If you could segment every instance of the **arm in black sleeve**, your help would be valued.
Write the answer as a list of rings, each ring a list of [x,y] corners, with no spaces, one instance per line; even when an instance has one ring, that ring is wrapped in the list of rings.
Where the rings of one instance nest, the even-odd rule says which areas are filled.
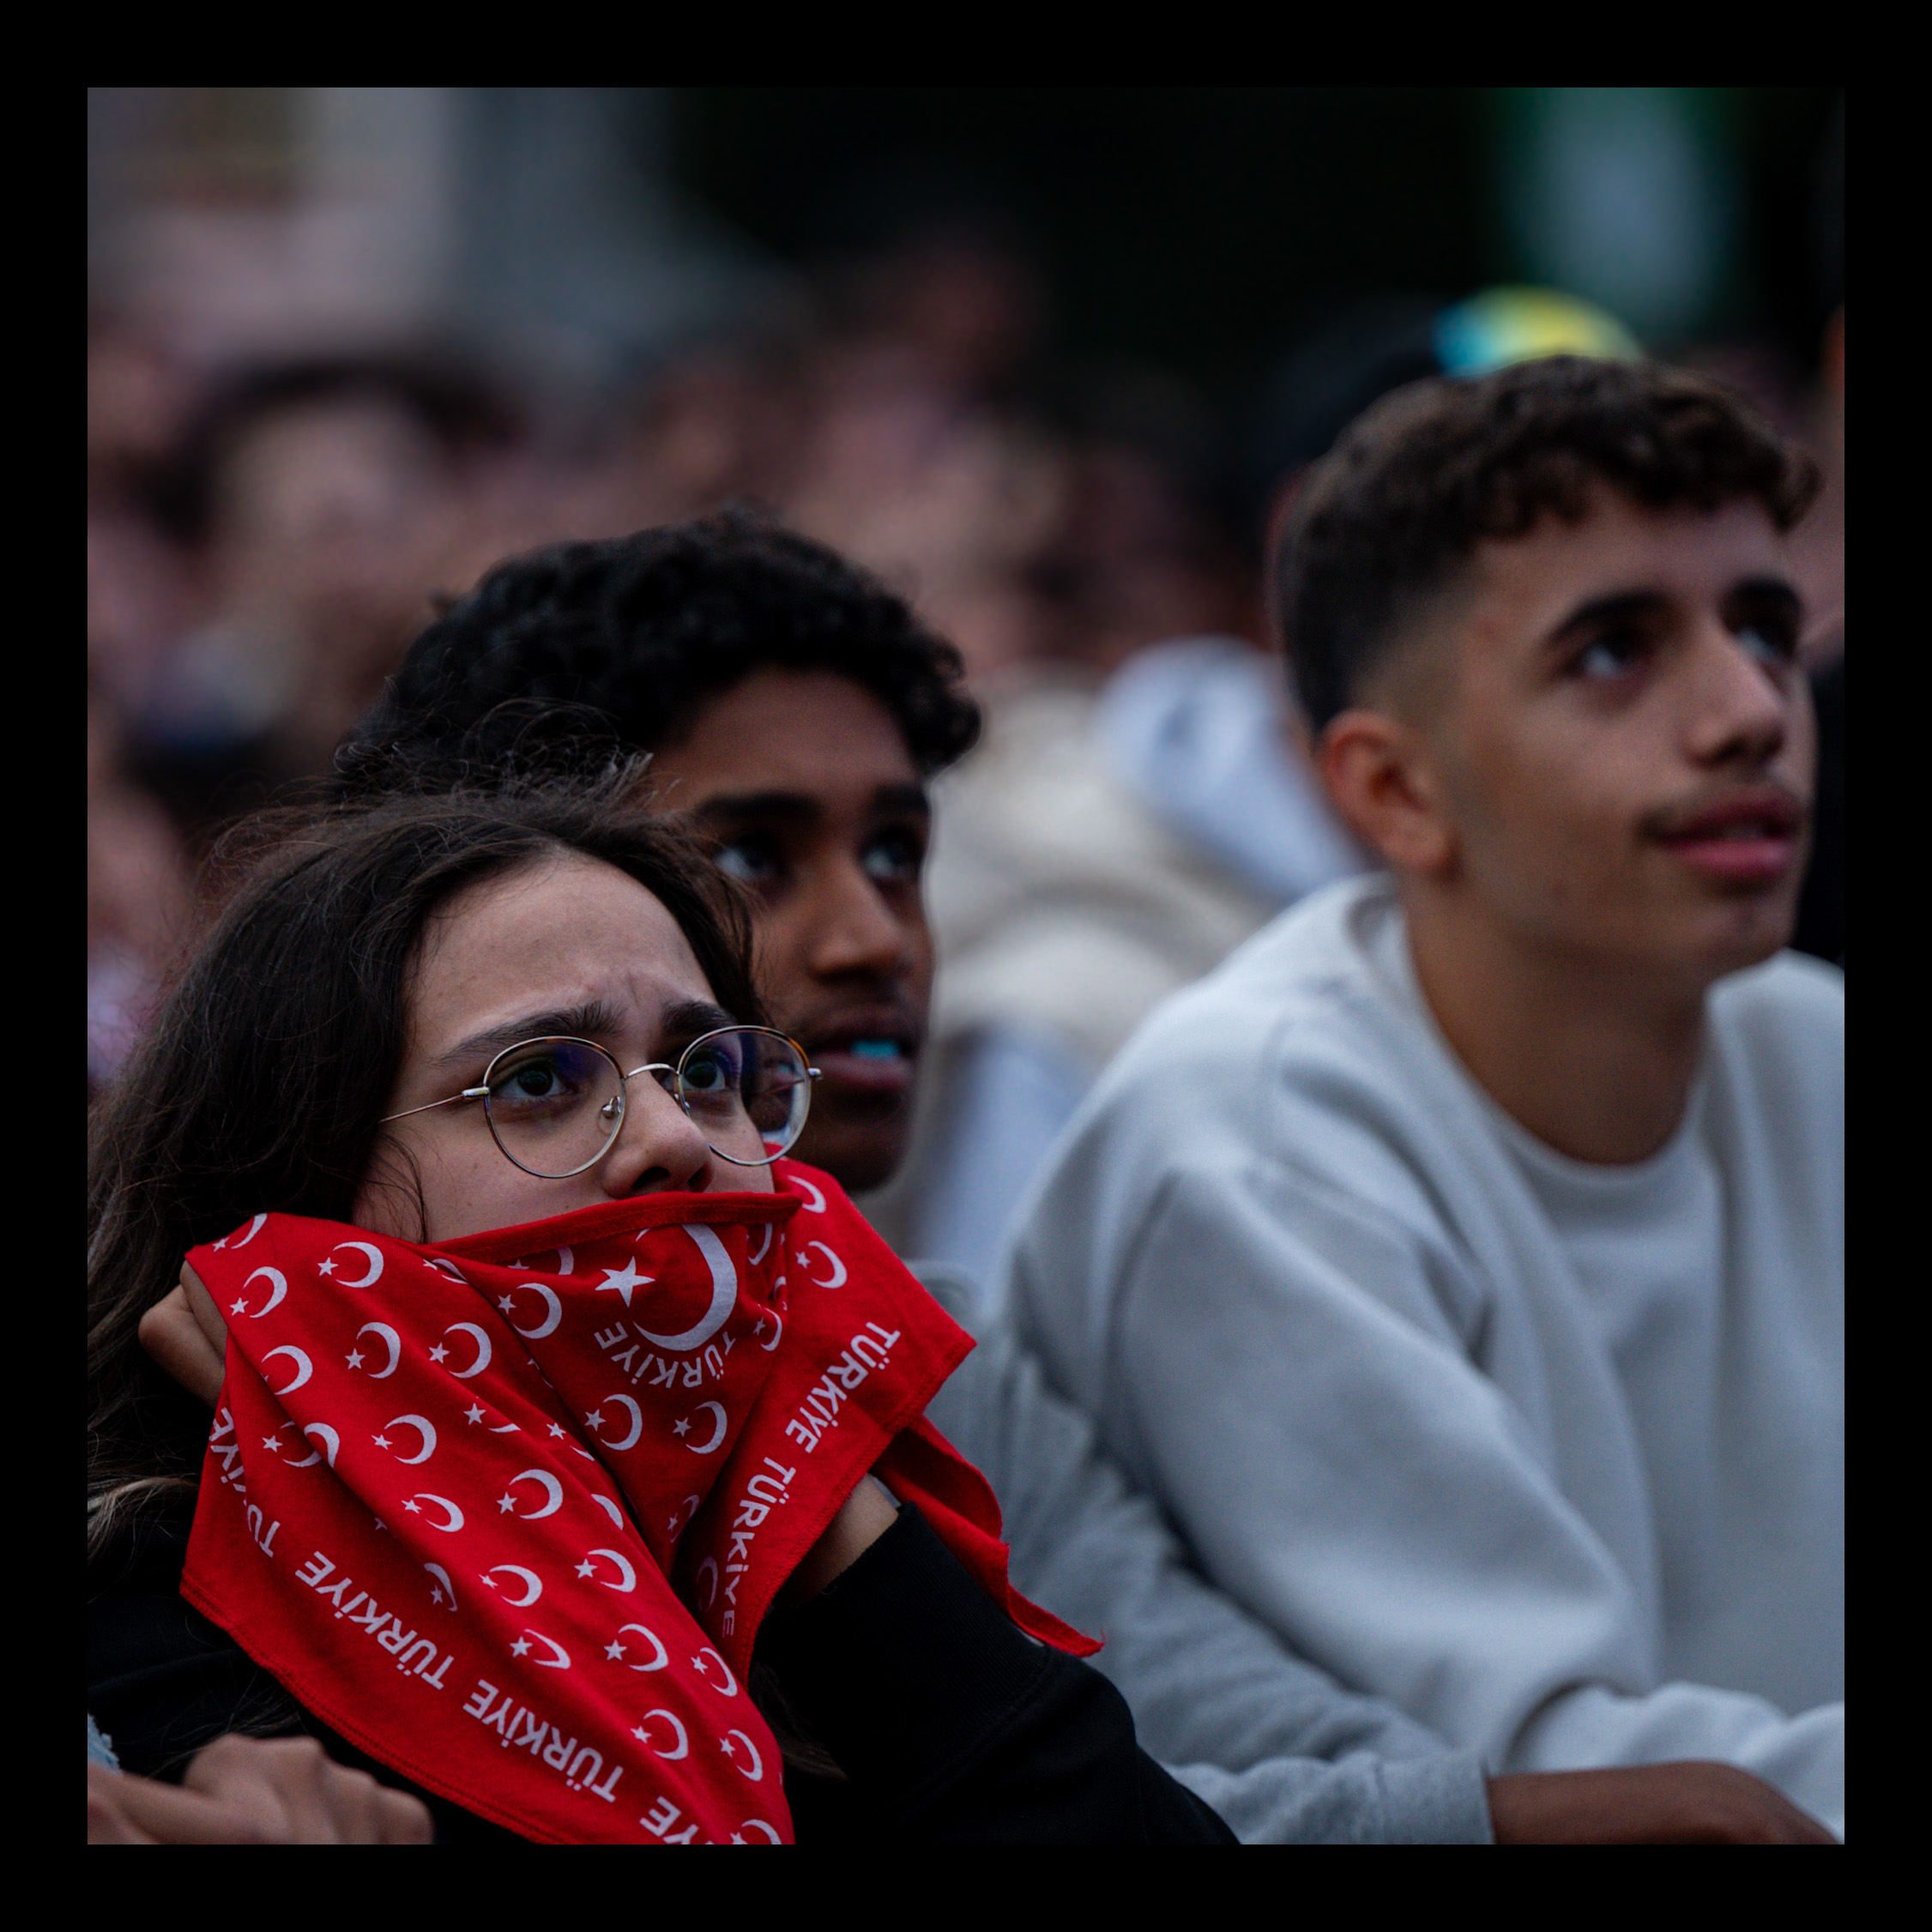
[[[760,1657],[774,1670],[788,1702],[818,1736],[848,1778],[867,1825],[886,1837],[929,1843],[1235,1843],[1221,1818],[1138,1748],[1128,1706],[1098,1671],[1027,1636],[987,1597],[909,1503],[892,1527],[815,1598],[774,1615],[760,1638]]]
[[[241,1729],[261,1736],[302,1732],[315,1736],[332,1759],[420,1799],[431,1811],[437,1843],[522,1843],[516,1835],[420,1788],[366,1754],[305,1711],[222,1630],[190,1607],[179,1595],[192,1511],[142,1521],[90,1570],[87,1611],[88,1706],[126,1772],[178,1783],[195,1754],[221,1734]]]

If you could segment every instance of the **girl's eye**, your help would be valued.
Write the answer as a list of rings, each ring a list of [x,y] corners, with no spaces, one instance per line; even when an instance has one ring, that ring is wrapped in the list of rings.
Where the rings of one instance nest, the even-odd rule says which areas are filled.
[[[1775,621],[1760,620],[1745,625],[1736,633],[1738,643],[1747,653],[1766,664],[1778,668],[1789,666],[1797,655],[1797,638],[1796,627]]]
[[[781,868],[777,854],[770,840],[760,836],[745,836],[721,843],[714,852],[714,861],[726,875],[746,884],[767,884],[780,876]]]

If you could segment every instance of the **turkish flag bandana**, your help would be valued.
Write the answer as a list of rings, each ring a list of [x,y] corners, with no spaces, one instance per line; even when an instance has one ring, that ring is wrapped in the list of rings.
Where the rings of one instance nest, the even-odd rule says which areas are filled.
[[[229,1322],[226,1379],[207,1455],[181,1591],[324,1722],[408,1778],[532,1839],[551,1842],[789,1842],[778,1747],[745,1689],[754,1637],[776,1592],[869,1469],[919,1509],[985,1591],[1033,1635],[1079,1656],[1099,1647],[1011,1591],[991,1489],[922,1417],[927,1401],[974,1344],[921,1288],[826,1174],[781,1161],[776,1193],[651,1194],[432,1247],[326,1222],[269,1213],[187,1257]]]

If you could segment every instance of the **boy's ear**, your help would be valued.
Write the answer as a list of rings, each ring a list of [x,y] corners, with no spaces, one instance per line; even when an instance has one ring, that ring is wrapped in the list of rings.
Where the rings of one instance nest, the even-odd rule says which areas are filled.
[[[1337,715],[1321,732],[1315,750],[1317,765],[1331,803],[1354,834],[1398,872],[1433,878],[1443,878],[1453,871],[1458,853],[1453,829],[1443,808],[1442,791],[1422,733],[1385,711],[1353,708]]]

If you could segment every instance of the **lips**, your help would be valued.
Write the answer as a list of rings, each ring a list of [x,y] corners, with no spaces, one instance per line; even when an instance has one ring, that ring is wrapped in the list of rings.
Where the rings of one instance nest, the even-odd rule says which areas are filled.
[[[901,1008],[882,1008],[842,1015],[800,1031],[813,1064],[821,1070],[824,1086],[879,1095],[903,1094],[911,1087],[921,1043],[921,1031]]]
[[[1802,844],[1805,815],[1801,805],[1784,790],[1769,788],[1753,788],[1725,794],[1672,818],[1658,829],[1657,838],[1678,860],[1716,883],[1769,885],[1782,878],[1796,863]]]

